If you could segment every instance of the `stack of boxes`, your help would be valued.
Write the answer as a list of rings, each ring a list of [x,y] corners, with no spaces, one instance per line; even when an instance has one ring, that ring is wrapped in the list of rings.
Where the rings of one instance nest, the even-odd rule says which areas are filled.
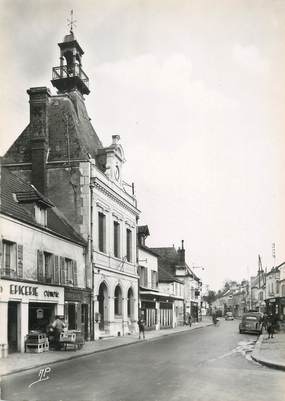
[[[25,352],[32,353],[39,353],[44,352],[49,350],[49,342],[47,337],[45,333],[31,332],[27,335],[25,345]]]

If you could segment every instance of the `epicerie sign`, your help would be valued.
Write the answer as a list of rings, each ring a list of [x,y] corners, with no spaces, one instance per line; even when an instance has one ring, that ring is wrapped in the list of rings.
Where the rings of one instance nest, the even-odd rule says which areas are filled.
[[[15,295],[22,295],[29,296],[27,295],[34,296],[38,296],[38,287],[28,286],[22,285],[10,284],[10,294]]]
[[[26,285],[10,284],[10,294],[14,295],[33,296],[39,296],[38,289],[38,287],[30,286]],[[59,292],[57,291],[45,290],[43,293],[44,296],[50,298],[58,298],[59,296]]]

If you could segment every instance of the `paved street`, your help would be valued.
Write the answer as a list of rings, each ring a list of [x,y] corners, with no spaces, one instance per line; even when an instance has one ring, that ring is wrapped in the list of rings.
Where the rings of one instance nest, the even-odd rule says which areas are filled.
[[[237,401],[242,400],[257,401],[284,401],[285,373],[261,366],[249,359],[250,352],[257,337],[253,335],[238,334],[238,321],[226,322],[222,320],[219,327],[212,326],[150,341],[146,341],[126,347],[100,353],[74,360],[51,365],[50,379],[29,386],[38,379],[39,369],[6,377],[2,384],[2,398],[6,400],[61,400],[136,401],[186,400],[191,401]]]

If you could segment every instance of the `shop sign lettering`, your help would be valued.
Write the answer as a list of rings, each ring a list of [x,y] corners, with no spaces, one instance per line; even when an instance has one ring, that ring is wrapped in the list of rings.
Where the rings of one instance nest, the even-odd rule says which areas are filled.
[[[38,287],[26,286],[11,284],[10,287],[10,294],[17,295],[34,296],[38,296]]]
[[[48,290],[44,291],[44,296],[51,297],[57,297],[57,298],[59,297],[59,293],[56,291],[46,291]]]

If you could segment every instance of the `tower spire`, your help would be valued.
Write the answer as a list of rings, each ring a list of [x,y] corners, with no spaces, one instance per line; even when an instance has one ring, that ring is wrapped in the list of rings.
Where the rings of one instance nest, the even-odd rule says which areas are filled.
[[[73,31],[73,27],[76,27],[76,23],[77,21],[73,19],[73,10],[71,10],[70,13],[70,19],[67,19],[68,23],[68,27],[70,27],[70,32],[72,35]]]
[[[78,42],[74,36],[73,29],[76,25],[76,21],[73,15],[73,10],[70,11],[70,19],[67,19],[68,23],[68,27],[70,27],[70,33],[64,36],[63,42],[58,44],[60,51],[60,65],[56,67],[53,67],[52,74],[52,85],[57,88],[59,93],[69,92],[77,90],[83,95],[87,95],[90,93],[89,86],[89,80],[82,68],[82,57],[84,53]]]

